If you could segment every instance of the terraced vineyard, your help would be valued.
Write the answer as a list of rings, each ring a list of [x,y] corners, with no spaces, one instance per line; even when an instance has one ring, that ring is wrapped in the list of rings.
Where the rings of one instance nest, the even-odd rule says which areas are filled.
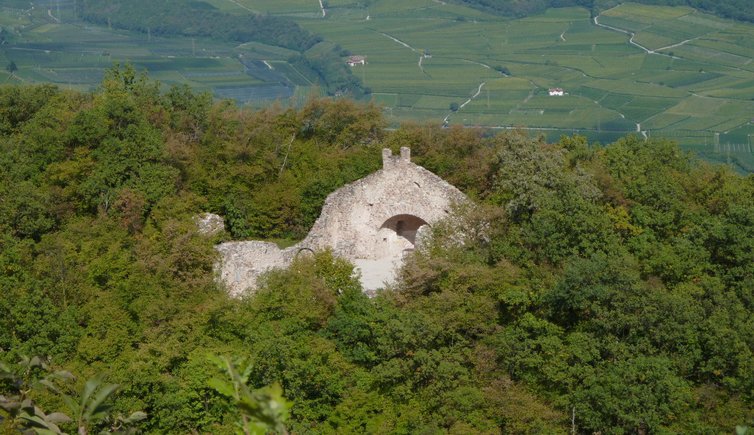
[[[298,19],[301,24],[356,53],[368,56],[368,65],[353,67],[373,90],[375,100],[387,106],[389,115],[395,119],[440,120],[471,126],[503,128],[526,127],[553,137],[577,131],[603,143],[631,131],[646,136],[667,136],[711,158],[727,160],[749,169],[754,169],[751,140],[754,102],[753,26],[713,17],[685,7],[657,7],[627,3],[601,13],[595,20],[587,10],[575,8],[553,9],[542,15],[516,20],[505,20],[440,2],[420,0],[390,1],[376,1],[369,9],[346,5],[330,7],[328,19]],[[553,87],[564,88],[566,96],[550,97],[547,90]],[[461,104],[474,97],[455,114],[448,110],[450,102]],[[499,73],[496,68],[511,72],[510,76]],[[428,50],[432,58],[419,59]]]
[[[281,47],[254,42],[238,45],[202,38],[159,37],[86,24],[78,20],[73,14],[73,1],[63,1],[22,9],[24,2],[13,0],[12,7],[0,7],[0,25],[11,34],[11,40],[0,46],[0,64],[8,66],[12,60],[18,69],[11,77],[5,67],[0,74],[0,82],[52,82],[67,88],[86,90],[98,86],[106,69],[118,62],[131,62],[140,70],[148,70],[150,78],[158,80],[166,86],[184,84],[197,90],[209,92],[220,98],[234,99],[240,103],[261,106],[275,100],[303,101],[311,90],[317,92],[313,85],[285,60],[298,53]]]
[[[367,56],[367,63],[351,69],[372,91],[372,100],[384,106],[386,116],[393,125],[408,120],[500,128],[528,128],[552,137],[577,132],[604,143],[626,133],[670,137],[708,157],[730,161],[753,170],[752,144],[754,105],[754,25],[725,20],[683,7],[659,7],[625,3],[591,18],[588,10],[577,8],[552,9],[541,15],[511,20],[437,0],[378,0],[367,2],[343,0],[205,0],[212,7],[234,14],[257,12],[286,16],[352,53]],[[126,33],[56,21],[45,14],[25,16],[16,9],[0,9],[0,26],[16,19],[23,28],[13,47],[3,49],[1,62],[15,61],[19,65],[18,78],[34,81],[51,81],[79,87],[94,85],[110,61],[128,59],[165,83],[186,83],[199,89],[212,90],[216,95],[260,105],[272,99],[297,102],[312,91],[316,78],[307,77],[287,63],[291,51],[252,42],[235,47],[205,40],[147,39],[145,35]],[[279,81],[248,66],[263,64]],[[564,88],[566,96],[549,97],[548,88]]]

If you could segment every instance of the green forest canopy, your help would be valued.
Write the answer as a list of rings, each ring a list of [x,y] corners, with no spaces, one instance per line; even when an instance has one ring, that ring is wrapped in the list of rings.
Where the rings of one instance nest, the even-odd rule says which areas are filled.
[[[605,147],[591,146],[579,137],[565,137],[552,145],[517,131],[488,136],[477,130],[414,125],[387,132],[378,108],[345,100],[312,100],[302,110],[272,108],[252,113],[179,87],[161,94],[158,85],[129,68],[111,69],[98,91],[87,95],[47,86],[0,87],[0,204],[0,359],[8,365],[24,355],[46,356],[52,369],[63,369],[77,375],[77,389],[96,374],[121,387],[112,404],[113,414],[147,413],[139,428],[148,432],[233,432],[238,413],[231,400],[209,385],[217,370],[207,353],[246,358],[251,389],[279,382],[292,405],[288,429],[294,432],[349,433],[473,433],[569,432],[574,417],[577,432],[629,433],[640,432],[721,433],[754,421],[754,178],[696,160],[669,142],[627,137]],[[456,211],[455,221],[434,226],[431,241],[411,258],[397,285],[369,299],[362,292],[351,265],[325,252],[268,275],[257,294],[234,301],[213,281],[214,243],[233,238],[300,238],[308,231],[329,191],[378,169],[380,148],[410,146],[416,161],[466,192],[477,205]],[[224,215],[229,232],[213,237],[198,235],[192,216],[205,210]],[[41,388],[28,394],[49,412],[66,409],[57,395]],[[18,422],[0,410],[0,427],[10,431]],[[11,394],[16,386],[0,378],[0,394]]]

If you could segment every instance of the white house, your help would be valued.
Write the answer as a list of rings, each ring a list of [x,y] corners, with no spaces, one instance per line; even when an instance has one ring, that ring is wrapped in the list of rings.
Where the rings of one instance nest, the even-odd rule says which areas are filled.
[[[356,65],[365,65],[366,63],[366,56],[354,55],[356,56],[349,56],[349,57],[346,62],[348,65],[352,67]]]
[[[564,90],[561,88],[550,88],[549,91],[549,95],[552,96],[563,96],[564,94]]]

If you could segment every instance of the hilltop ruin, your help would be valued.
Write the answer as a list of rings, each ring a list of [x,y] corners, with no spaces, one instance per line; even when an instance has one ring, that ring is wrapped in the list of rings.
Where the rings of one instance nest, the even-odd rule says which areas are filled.
[[[448,215],[453,204],[466,201],[466,196],[456,188],[428,170],[411,162],[409,148],[403,147],[397,157],[388,149],[383,150],[383,168],[372,174],[340,188],[327,197],[321,214],[304,240],[286,249],[281,249],[273,243],[260,241],[242,241],[221,243],[217,248],[221,254],[220,277],[232,295],[238,296],[255,287],[258,275],[272,268],[286,268],[298,254],[331,248],[335,255],[348,259],[356,265],[361,272],[362,285],[366,291],[382,287],[392,280],[406,253],[412,252],[421,236],[422,230]]]

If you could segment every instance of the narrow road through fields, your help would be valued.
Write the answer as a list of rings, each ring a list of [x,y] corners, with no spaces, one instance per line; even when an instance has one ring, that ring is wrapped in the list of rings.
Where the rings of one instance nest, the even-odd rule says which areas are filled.
[[[693,38],[687,39],[677,43],[658,48],[653,50],[643,46],[635,41],[634,40],[636,33],[628,30],[615,27],[599,23],[598,18],[602,15],[600,14],[595,16],[593,20],[595,25],[618,32],[630,35],[629,43],[641,49],[649,54],[655,54],[667,56],[677,60],[682,58],[665,53],[660,53],[660,51],[669,49],[680,46],[701,38],[711,32],[707,31],[700,35]]]
[[[479,86],[475,94],[473,95],[467,100],[462,104],[459,106],[459,110],[466,106],[468,104],[480,94],[482,89],[486,83],[487,82],[482,82]]]
[[[688,39],[675,44],[670,45],[656,49],[655,51],[659,51],[676,47],[680,46],[700,38],[701,37],[696,37],[694,38]]]
[[[457,111],[460,111],[462,109],[474,99],[479,96],[483,87],[486,85],[486,82],[482,82],[478,87],[476,92],[468,99],[458,107]],[[454,112],[450,112],[443,120],[443,124],[447,124],[450,117],[453,113]]]
[[[319,0],[319,5],[322,13],[322,17],[325,18],[326,16],[326,10],[325,8],[322,0]]]
[[[382,35],[405,47],[411,50],[416,53],[418,53],[418,50],[406,43],[388,34],[383,32],[378,32]]]
[[[55,22],[60,23],[60,20],[52,14],[51,9],[48,9],[47,12],[48,16],[55,21]]]
[[[488,69],[492,69],[492,67],[490,65],[480,62],[467,59],[460,59],[465,62],[474,64],[479,65],[483,67]],[[503,75],[505,75],[504,72]]]
[[[593,18],[594,24],[600,27],[626,34],[630,36],[629,43],[641,49],[649,54],[660,54],[634,41],[635,33],[628,30],[615,27],[599,23],[598,21],[599,15]]]
[[[530,79],[529,83],[532,87],[530,89],[529,93],[525,99],[523,100],[522,104],[525,104],[533,98],[535,90],[540,86],[537,85],[531,80]],[[520,107],[520,106],[521,105],[517,106]]]
[[[253,13],[255,13],[257,12],[253,10],[235,0],[227,0],[230,2],[241,8]]]
[[[428,75],[423,68],[423,62],[424,54],[415,48],[404,42],[386,33],[382,32],[377,32],[380,34],[407,48],[419,55],[418,61],[417,63],[420,70],[423,74]]]

